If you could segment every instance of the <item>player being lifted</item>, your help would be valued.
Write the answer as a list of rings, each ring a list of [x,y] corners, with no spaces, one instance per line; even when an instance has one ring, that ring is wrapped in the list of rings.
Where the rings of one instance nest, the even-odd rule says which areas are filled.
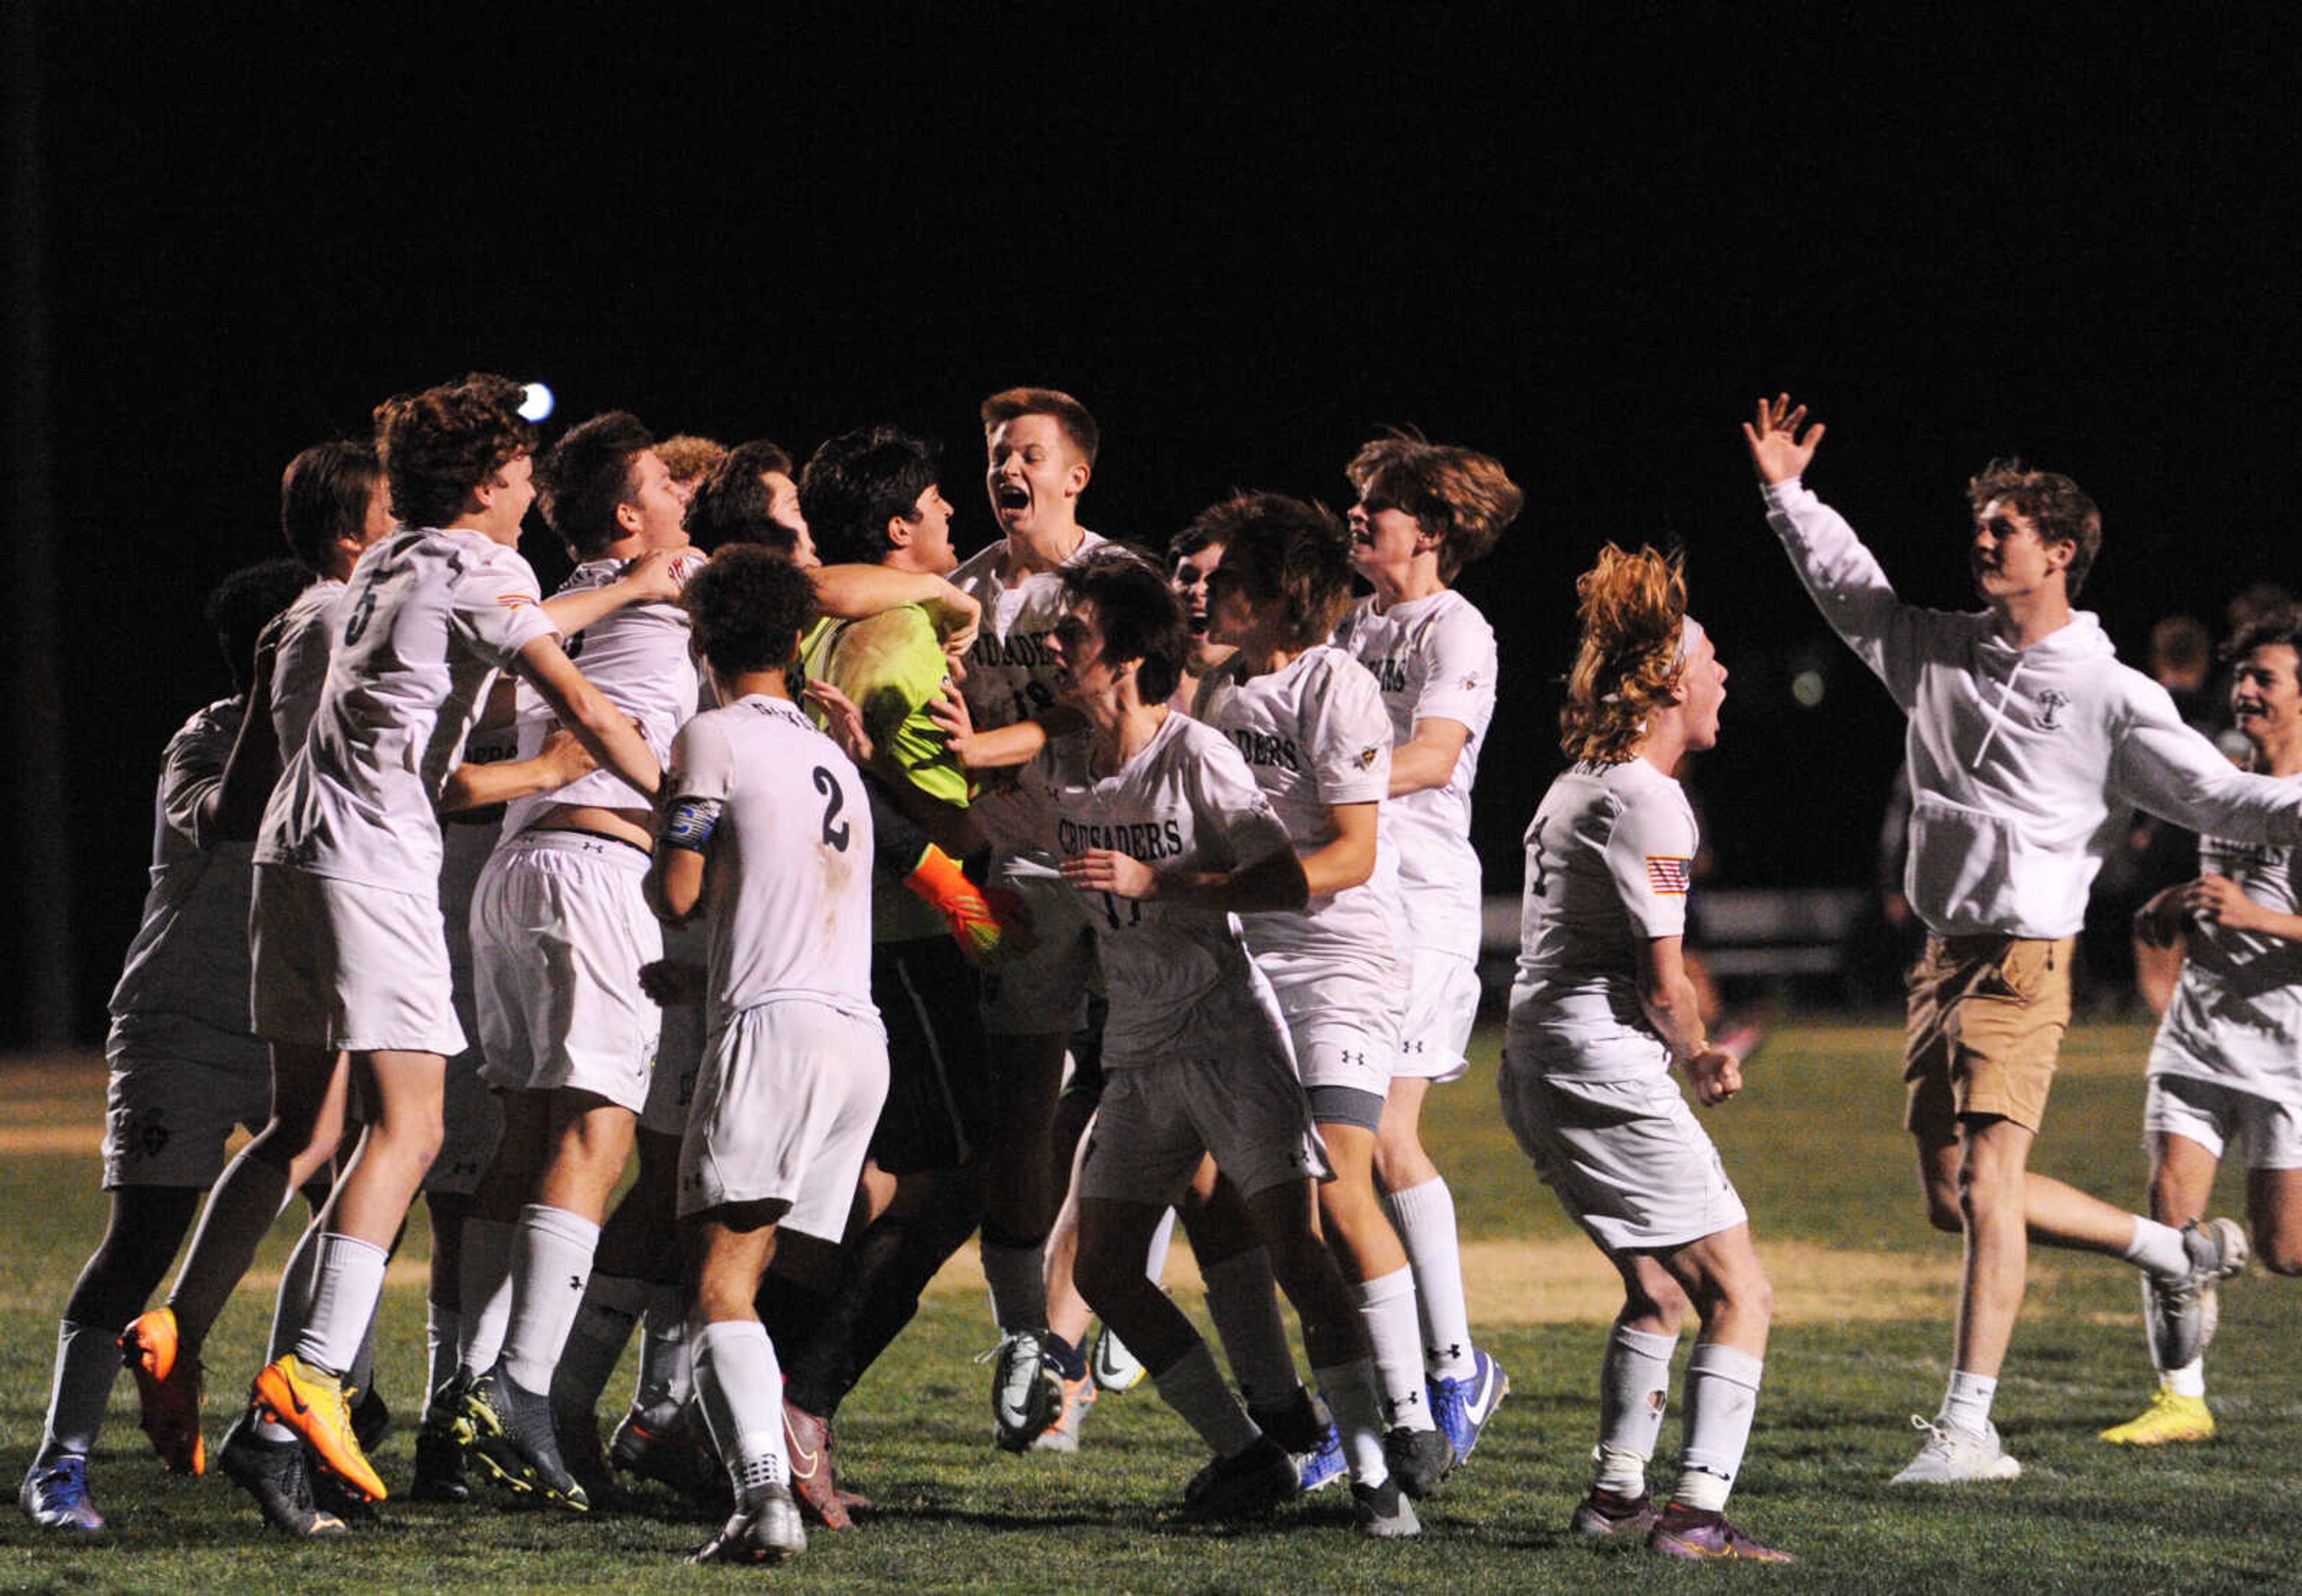
[[[1375,674],[1394,727],[1388,819],[1397,847],[1408,989],[1399,1057],[1377,1138],[1376,1172],[1414,1271],[1433,1415],[1458,1460],[1467,1457],[1509,1383],[1500,1365],[1471,1341],[1451,1192],[1419,1138],[1420,1110],[1432,1083],[1461,1077],[1479,998],[1482,876],[1468,835],[1475,768],[1495,701],[1498,659],[1492,628],[1451,585],[1466,566],[1488,553],[1521,509],[1524,497],[1496,460],[1466,449],[1396,435],[1367,442],[1345,470],[1358,499],[1348,515],[1356,566],[1374,590],[1344,617],[1334,642]]]
[[[1896,1483],[1949,1483],[2018,1475],[1990,1420],[1991,1399],[2023,1297],[2029,1241],[2126,1258],[2180,1298],[2240,1271],[2247,1256],[2244,1231],[2232,1221],[2177,1228],[2121,1211],[2067,1184],[2026,1170],[2071,1010],[2070,960],[2092,879],[2131,807],[2239,843],[2302,842],[2302,787],[2237,770],[2179,715],[2165,689],[2119,662],[2096,617],[2071,606],[2102,542],[2099,512],[2070,478],[1999,461],[1969,482],[1969,559],[1982,609],[1954,614],[1902,604],[1875,557],[1802,480],[1825,431],[1779,395],[1743,425],[1772,525],[1821,612],[1909,717],[1906,747],[1913,801],[1904,891],[1929,937],[1911,978],[1905,1047],[1907,1113],[1931,1222],[1965,1236],[1964,1263],[1948,1390],[1919,1454]]]
[[[251,981],[255,1029],[273,1046],[275,1121],[291,1147],[307,1147],[318,1130],[337,1053],[347,1053],[371,1114],[356,1157],[285,1269],[268,1362],[223,1449],[223,1464],[276,1525],[299,1535],[340,1531],[340,1522],[311,1508],[303,1445],[354,1492],[374,1500],[385,1491],[352,1432],[340,1382],[374,1315],[390,1247],[440,1142],[444,1060],[462,1048],[438,903],[441,844],[434,808],[496,671],[512,667],[537,686],[597,759],[651,796],[660,773],[640,736],[567,660],[515,542],[532,498],[532,428],[518,416],[519,384],[477,375],[378,407],[377,429],[399,529],[363,554],[340,613],[340,633],[311,731],[271,796],[256,854]]]
[[[1610,544],[1577,584],[1581,636],[1561,718],[1564,751],[1576,762],[1551,785],[1527,831],[1522,935],[1500,1084],[1506,1119],[1542,1178],[1620,1273],[1626,1295],[1603,1356],[1597,1476],[1572,1525],[1582,1535],[1645,1534],[1649,1549],[1683,1558],[1792,1559],[1747,1537],[1722,1516],[1750,1435],[1771,1315],[1771,1289],[1753,1249],[1744,1208],[1669,1071],[1676,1062],[1705,1106],[1727,1102],[1742,1087],[1739,1059],[1708,1041],[1682,949],[1697,824],[1676,774],[1684,755],[1716,744],[1727,674],[1704,629],[1687,614],[1682,568],[1647,548],[1633,556]],[[1673,1348],[1691,1305],[1701,1325],[1687,1369],[1681,1473],[1666,1507],[1657,1511],[1644,1480],[1664,1416]]]
[[[660,912],[675,920],[702,912],[710,925],[707,1046],[682,1150],[679,1206],[692,1287],[695,1377],[701,1405],[736,1495],[735,1514],[694,1560],[782,1561],[806,1544],[792,1493],[777,1353],[752,1306],[769,1262],[778,1255],[811,1254],[810,1273],[831,1267],[888,1080],[884,1036],[870,997],[872,832],[870,811],[856,769],[789,699],[800,637],[816,617],[807,577],[765,550],[729,547],[691,583],[686,603],[721,706],[691,720],[674,746],[647,888]]]
[[[2294,847],[2242,844],[2211,836],[2199,838],[2200,876],[2157,894],[2136,916],[2137,933],[2150,945],[2181,949],[2181,971],[2149,1056],[2145,1130],[2152,1161],[2150,1217],[2177,1226],[2202,1219],[2220,1162],[2234,1140],[2245,1143],[2253,1243],[2266,1267],[2282,1275],[2302,1274],[2302,886]],[[2101,1433],[2111,1443],[2145,1445],[2209,1440],[2215,1424],[2205,1401],[2203,1353],[2217,1317],[2213,1281],[2180,1289],[2144,1274],[2145,1320],[2160,1386],[2142,1415]],[[2244,626],[2223,651],[2234,668],[2231,697],[2237,727],[2252,749],[2251,769],[2302,789],[2302,611],[2276,610]]]

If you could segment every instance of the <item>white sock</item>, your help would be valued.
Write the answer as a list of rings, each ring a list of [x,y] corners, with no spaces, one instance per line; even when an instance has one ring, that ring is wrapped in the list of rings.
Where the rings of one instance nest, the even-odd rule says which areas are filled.
[[[601,1225],[570,1211],[532,1203],[524,1208],[516,1235],[513,1261],[513,1306],[500,1358],[507,1374],[523,1389],[542,1394],[550,1391],[554,1370],[582,1303],[600,1233]]]
[[[992,1300],[994,1317],[1003,1333],[1045,1328],[1047,1319],[1042,1246],[1021,1247],[984,1241],[979,1247],[981,1264]]]
[[[2203,1399],[2206,1392],[2202,1357],[2180,1368],[2162,1371],[2162,1381],[2172,1394],[2181,1397]]]
[[[1476,1372],[1460,1264],[1455,1206],[1444,1178],[1435,1178],[1418,1186],[1386,1195],[1385,1204],[1407,1252],[1413,1268],[1424,1334],[1427,1373],[1433,1379],[1468,1379]]]
[[[1634,1331],[1617,1324],[1611,1330],[1602,1364],[1599,1467],[1593,1488],[1633,1499],[1646,1493],[1644,1467],[1654,1452],[1666,1409],[1675,1337]]]
[[[1363,1359],[1344,1365],[1314,1370],[1314,1377],[1343,1443],[1355,1483],[1378,1487],[1390,1476],[1383,1447],[1382,1407],[1373,1362]]]
[[[589,1282],[553,1376],[550,1397],[556,1412],[570,1414],[594,1413],[648,1302],[648,1283],[630,1277],[594,1273]]]
[[[1412,1268],[1402,1268],[1352,1288],[1369,1338],[1385,1416],[1389,1424],[1419,1430],[1435,1428],[1427,1397],[1423,1348]]]
[[[371,1314],[368,1324],[352,1360],[343,1377],[347,1389],[365,1391],[374,1385],[376,1354],[376,1327],[379,1315]]]
[[[510,1222],[474,1214],[466,1219],[462,1238],[458,1294],[461,1306],[458,1354],[459,1373],[474,1378],[493,1365],[501,1349],[512,1306],[510,1272],[516,1227]]]
[[[253,1262],[258,1247],[290,1198],[287,1173],[249,1155],[244,1148],[229,1164],[214,1187],[167,1304],[175,1315],[181,1346],[196,1357],[213,1324]]]
[[[1258,1246],[1203,1269],[1206,1306],[1248,1407],[1272,1410],[1287,1401],[1299,1386],[1276,1295],[1276,1287],[1266,1252]]]
[[[353,1365],[380,1301],[390,1256],[387,1249],[341,1233],[329,1232],[320,1236],[309,1316],[296,1344],[296,1357],[307,1365],[340,1377]]]
[[[1672,1499],[1691,1508],[1722,1512],[1746,1449],[1763,1370],[1763,1361],[1722,1343],[1699,1343],[1691,1353],[1687,1369],[1682,1472]]]
[[[457,1371],[460,1315],[458,1309],[426,1300],[427,1399],[452,1378]]]
[[[1176,1210],[1172,1207],[1166,1209],[1155,1231],[1147,1252],[1146,1274],[1154,1283],[1163,1285],[1177,1219]]]
[[[754,1505],[766,1487],[790,1483],[782,1403],[783,1378],[775,1350],[763,1324],[751,1320],[714,1323],[699,1327],[693,1337],[695,1387],[706,1423],[730,1475],[740,1505]]]
[[[121,1330],[62,1321],[60,1324],[46,1426],[36,1465],[47,1463],[63,1455],[86,1457],[92,1451],[105,1417],[112,1386],[122,1365],[118,1341]]]
[[[1938,1418],[1961,1428],[1979,1432],[1987,1426],[1997,1380],[1953,1369]]]
[[[650,1284],[634,1405],[643,1407],[684,1406],[693,1391],[693,1344],[687,1326],[685,1292],[679,1287]]]
[[[2162,1281],[2177,1281],[2189,1273],[2191,1260],[2181,1231],[2141,1215],[2134,1215],[2134,1234],[2121,1256]]]
[[[1195,1338],[1192,1348],[1165,1370],[1152,1372],[1153,1383],[1162,1397],[1219,1457],[1229,1457],[1253,1444],[1262,1433],[1224,1382],[1206,1343]]]
[[[267,1364],[296,1351],[311,1319],[319,1264],[324,1236],[316,1219],[305,1230],[283,1266],[265,1353]],[[259,1417],[255,1427],[256,1435],[270,1442],[296,1441],[296,1432],[273,1421]]]

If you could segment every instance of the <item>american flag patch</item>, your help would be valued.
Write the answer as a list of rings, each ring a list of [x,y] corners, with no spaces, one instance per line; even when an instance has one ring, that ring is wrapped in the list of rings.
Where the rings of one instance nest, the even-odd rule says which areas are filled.
[[[1686,858],[1652,855],[1644,857],[1651,891],[1662,895],[1684,895],[1689,892],[1691,859]]]
[[[535,605],[539,603],[538,599],[525,593],[512,592],[499,595],[496,601],[501,606],[508,609],[516,609],[523,606]]]

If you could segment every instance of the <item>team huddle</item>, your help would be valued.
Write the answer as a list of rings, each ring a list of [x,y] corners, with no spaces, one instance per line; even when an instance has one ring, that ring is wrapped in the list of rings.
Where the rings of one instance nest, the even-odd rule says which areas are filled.
[[[1471,1457],[1510,1384],[1471,1332],[1450,1194],[1418,1130],[1431,1087],[1463,1076],[1477,1005],[1482,890],[1469,802],[1499,685],[1494,632],[1453,584],[1516,519],[1524,496],[1492,458],[1404,434],[1371,441],[1347,464],[1350,511],[1251,491],[1209,507],[1155,559],[1080,525],[1101,440],[1087,408],[1054,389],[1009,389],[983,402],[987,492],[1001,536],[962,564],[934,447],[889,427],[843,433],[799,466],[776,445],[664,439],[613,411],[539,449],[517,383],[479,375],[378,406],[374,442],[315,445],[282,478],[285,559],[233,574],[209,607],[237,691],[188,720],[164,758],[147,914],[112,1002],[105,1236],[63,1310],[47,1425],[19,1501],[44,1526],[100,1531],[86,1464],[123,1361],[164,1465],[202,1474],[206,1340],[280,1210],[301,1193],[315,1215],[283,1272],[268,1347],[219,1444],[218,1466],[281,1532],[341,1537],[382,1499],[374,1336],[386,1268],[419,1191],[431,1225],[428,1393],[408,1495],[450,1503],[491,1487],[582,1513],[620,1499],[616,1474],[659,1481],[726,1514],[698,1561],[780,1562],[862,1503],[835,1479],[836,1413],[950,1257],[974,1238],[996,1323],[991,1428],[1004,1450],[1077,1451],[1098,1394],[1147,1380],[1206,1446],[1179,1510],[1237,1519],[1340,1481],[1364,1535],[1418,1535],[1416,1507]],[[1823,431],[1779,399],[1743,428],[1771,520],[1818,605],[1908,713],[1914,820],[1908,895],[1932,934],[1911,988],[1909,1117],[1932,1220],[1968,1241],[1949,1390],[1903,1484],[2013,1477],[1988,1413],[2034,1238],[2123,1257],[2141,1271],[2159,1396],[2114,1441],[2197,1439],[2216,1285],[2247,1262],[2247,1231],[2200,1212],[2227,1142],[2247,1144],[2258,1242],[2273,1268],[2302,1273],[2302,1108],[2291,967],[2302,928],[2287,859],[2302,835],[2302,615],[2240,638],[2236,704],[2262,773],[2234,770],[2071,604],[2100,541],[2099,517],[2068,478],[1997,465],[1970,484],[1979,613],[1914,610],[1802,477]],[[1522,940],[1500,1075],[1503,1115],[1542,1179],[1621,1273],[1625,1295],[1602,1359],[1596,1468],[1572,1528],[1688,1559],[1789,1560],[1725,1517],[1757,1409],[1772,1298],[1742,1203],[1671,1070],[1710,1107],[1743,1088],[1684,942],[1698,832],[1678,769],[1718,741],[1727,674],[1673,557],[1608,546],[1583,578],[1558,777],[1528,828]],[[2151,900],[2142,931],[2191,951],[2151,1065],[2152,1215],[2132,1215],[2024,1168],[2069,1012],[2071,942],[2109,837],[2133,806],[2209,834],[2219,872]],[[1189,1235],[1228,1371],[1160,1286],[1175,1224]],[[1649,1489],[1677,1338],[1692,1308],[1678,1474]],[[536,499],[576,567],[548,598],[516,546]],[[598,1410],[636,1328],[639,1386],[604,1443]],[[1281,1290],[1301,1321],[1306,1382],[1277,1306]],[[189,1234],[164,1306],[147,1306]]]

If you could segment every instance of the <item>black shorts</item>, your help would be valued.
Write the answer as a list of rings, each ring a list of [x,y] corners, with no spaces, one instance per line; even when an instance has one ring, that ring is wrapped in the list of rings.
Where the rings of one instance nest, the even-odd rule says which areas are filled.
[[[988,1052],[979,1007],[978,978],[948,935],[875,945],[872,959],[872,995],[887,1034],[889,1091],[870,1147],[870,1159],[882,1170],[896,1176],[958,1166],[974,1157],[984,1138],[987,1102]]]
[[[1101,993],[1090,991],[1087,1006],[1087,1025],[1071,1034],[1067,1045],[1072,1066],[1062,1089],[1063,1098],[1080,1098],[1091,1104],[1100,1101],[1105,1081],[1102,1063],[1103,1041],[1109,1004]]]

